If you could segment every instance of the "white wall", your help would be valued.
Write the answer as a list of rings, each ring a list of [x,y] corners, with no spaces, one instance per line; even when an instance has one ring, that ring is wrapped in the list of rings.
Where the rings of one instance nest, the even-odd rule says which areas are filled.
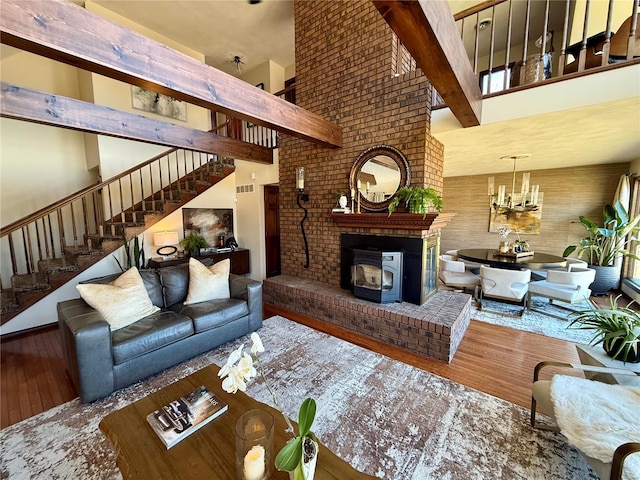
[[[96,178],[86,170],[83,134],[66,129],[54,128],[26,122],[2,118],[0,122],[0,215],[2,225],[6,225],[92,183]],[[0,64],[0,78],[4,81],[23,87],[78,99],[79,93],[77,73],[75,68],[35,55],[3,46],[3,52],[7,49],[13,50],[14,54],[6,56]]]
[[[237,234],[236,239],[241,247],[250,249],[251,278],[262,281],[266,276],[265,233],[264,210],[264,185],[277,184],[279,180],[279,172],[278,151],[274,150],[274,165],[264,165],[240,160],[236,160],[236,185],[255,184],[254,192],[248,193],[236,194],[237,204]]]

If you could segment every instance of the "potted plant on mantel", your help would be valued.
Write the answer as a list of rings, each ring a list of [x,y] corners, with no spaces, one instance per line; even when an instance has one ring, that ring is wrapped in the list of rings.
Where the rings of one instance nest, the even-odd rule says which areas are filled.
[[[619,296],[615,298],[610,297],[610,308],[593,308],[572,313],[570,318],[571,322],[568,328],[595,330],[595,334],[590,343],[592,345],[602,344],[606,353],[616,360],[634,363],[640,362],[640,313],[632,308],[633,302],[624,307],[618,306]]]
[[[596,223],[582,216],[578,217],[580,222],[588,232],[588,236],[582,239],[578,245],[570,245],[563,251],[563,256],[567,257],[577,250],[577,256],[582,258],[589,264],[589,268],[596,270],[596,277],[590,288],[595,295],[603,295],[616,286],[620,279],[621,264],[618,260],[624,256],[639,260],[640,257],[626,249],[629,242],[638,240],[634,235],[639,232],[640,214],[630,220],[625,207],[619,201],[612,205],[605,205],[603,209],[603,226],[599,227]]]
[[[424,218],[429,211],[429,208],[432,207],[440,213],[443,207],[443,200],[436,190],[431,187],[423,187],[413,186],[411,187],[403,187],[398,190],[388,207],[389,216],[393,213],[401,202],[405,202],[408,208],[410,213],[422,214]]]

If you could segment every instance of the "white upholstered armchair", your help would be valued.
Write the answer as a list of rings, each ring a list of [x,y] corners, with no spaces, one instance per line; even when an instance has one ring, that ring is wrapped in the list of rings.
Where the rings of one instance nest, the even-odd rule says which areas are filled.
[[[591,467],[601,480],[619,480],[623,478],[638,478],[632,474],[640,472],[640,418],[637,392],[640,385],[640,373],[631,370],[547,361],[537,363],[534,371],[530,422],[532,427],[561,432],[569,442],[582,453]],[[595,373],[601,376],[609,377],[614,374],[619,378],[627,377],[622,385],[608,385],[599,381],[582,378],[572,375],[554,374],[549,381],[541,379],[541,371],[548,366],[558,369],[581,371],[586,375]],[[538,408],[552,420],[554,424],[542,423],[537,420],[537,412]]]
[[[505,300],[514,303],[525,303],[531,274],[530,269],[514,270],[497,268],[481,265],[480,270],[480,290],[477,296],[479,304],[479,309],[483,309],[482,298],[488,298],[500,300]],[[521,317],[524,312],[524,307],[520,314]]]
[[[468,288],[472,290],[480,283],[480,277],[477,275],[467,271],[466,272],[465,265],[462,261],[453,260],[451,256],[447,255],[441,255],[439,263],[439,278],[442,282],[446,286],[464,290]]]
[[[546,280],[534,281],[529,284],[527,304],[527,308],[536,311],[532,306],[532,297],[535,295],[549,298],[551,303],[555,300],[569,304],[574,304],[589,300],[591,293],[589,287],[595,278],[595,270],[586,268],[580,268],[572,267],[571,271],[557,270],[550,270],[548,271]],[[544,312],[545,314],[560,318],[567,318],[555,315]],[[564,305],[555,303],[562,308]]]

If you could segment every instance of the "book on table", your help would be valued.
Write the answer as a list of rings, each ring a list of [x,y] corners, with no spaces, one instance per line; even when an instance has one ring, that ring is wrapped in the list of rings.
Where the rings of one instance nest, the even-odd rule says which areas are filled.
[[[200,386],[192,392],[173,401],[148,415],[147,421],[168,449],[229,409],[228,405],[223,402],[204,386]]]

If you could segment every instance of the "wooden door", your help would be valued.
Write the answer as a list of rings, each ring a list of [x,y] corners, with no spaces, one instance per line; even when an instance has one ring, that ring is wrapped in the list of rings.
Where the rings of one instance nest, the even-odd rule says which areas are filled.
[[[280,242],[279,215],[279,187],[276,185],[265,185],[264,190],[265,218],[266,278],[280,275],[281,271]]]

